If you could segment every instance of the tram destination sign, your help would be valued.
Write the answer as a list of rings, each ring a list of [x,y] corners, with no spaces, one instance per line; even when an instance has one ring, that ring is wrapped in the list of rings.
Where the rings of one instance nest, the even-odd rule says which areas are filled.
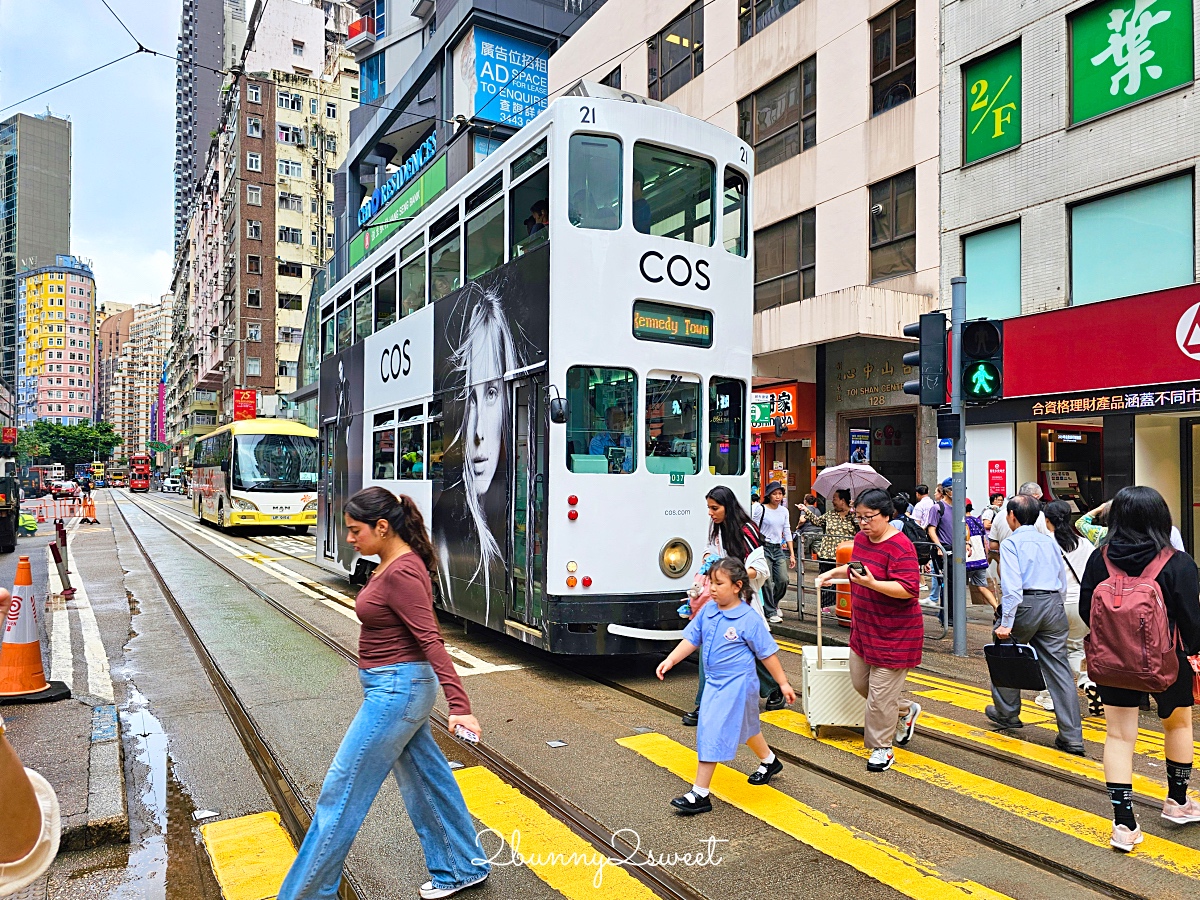
[[[633,307],[633,334],[636,339],[708,348],[712,346],[713,326],[713,314],[709,311],[683,307],[642,300],[637,300]]]

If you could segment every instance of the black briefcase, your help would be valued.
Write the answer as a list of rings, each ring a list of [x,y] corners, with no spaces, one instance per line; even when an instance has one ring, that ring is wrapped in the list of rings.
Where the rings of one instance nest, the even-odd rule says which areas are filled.
[[[1030,646],[1017,643],[1015,638],[1010,641],[985,645],[983,649],[992,684],[998,687],[1022,690],[1041,691],[1046,687],[1040,667],[1036,650]]]

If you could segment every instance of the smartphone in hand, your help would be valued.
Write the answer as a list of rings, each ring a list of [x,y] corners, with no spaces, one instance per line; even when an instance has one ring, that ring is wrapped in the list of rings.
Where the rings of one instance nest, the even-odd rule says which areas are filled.
[[[848,569],[860,577],[863,577],[867,574],[865,566],[862,562],[853,561],[848,564]]]

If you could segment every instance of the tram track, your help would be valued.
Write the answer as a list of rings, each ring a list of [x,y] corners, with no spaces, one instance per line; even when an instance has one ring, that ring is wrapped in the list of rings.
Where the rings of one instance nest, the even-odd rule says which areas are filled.
[[[536,803],[605,856],[615,853],[630,861],[629,873],[666,900],[703,900],[704,895],[653,862],[642,850],[606,827],[570,801],[536,779],[501,754],[483,743],[471,745],[456,739],[449,730],[447,716],[436,708],[429,717],[439,735],[452,742],[462,755],[485,767]],[[273,753],[267,741],[191,623],[132,526],[118,499],[113,499],[142,556],[197,653],[250,758],[253,763],[298,847],[311,820],[311,811]],[[261,589],[217,557],[172,531],[176,538],[300,628],[357,667],[357,652]],[[360,896],[348,872],[344,871],[342,900],[357,900]],[[131,496],[125,499],[170,532],[170,526]]]

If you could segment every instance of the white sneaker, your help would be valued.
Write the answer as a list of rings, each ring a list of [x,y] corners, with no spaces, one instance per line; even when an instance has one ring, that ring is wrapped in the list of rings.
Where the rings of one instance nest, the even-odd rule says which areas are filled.
[[[449,897],[465,889],[480,885],[487,879],[488,875],[484,874],[483,876],[472,882],[453,888],[434,888],[432,881],[427,882],[421,885],[419,889],[419,896],[425,900],[439,900],[443,898]]]
[[[876,748],[872,750],[867,766],[868,772],[881,772],[890,768],[894,761],[894,755],[891,748]]]
[[[917,720],[922,711],[922,707],[916,702],[910,702],[910,705],[908,714],[899,718],[895,739],[895,743],[902,746],[906,745],[912,738]]]
[[[1133,851],[1137,845],[1143,842],[1143,834],[1139,824],[1132,830],[1125,825],[1115,824],[1112,830],[1110,844],[1113,848],[1126,853]]]
[[[1054,704],[1051,696],[1048,691],[1042,691],[1034,699],[1035,704],[1048,711],[1054,711]]]
[[[932,608],[940,608],[940,603],[932,600],[928,598],[923,598],[919,600],[919,604],[923,607]]]
[[[784,621],[782,616],[777,613],[769,617],[768,621],[773,624],[780,624]]]

